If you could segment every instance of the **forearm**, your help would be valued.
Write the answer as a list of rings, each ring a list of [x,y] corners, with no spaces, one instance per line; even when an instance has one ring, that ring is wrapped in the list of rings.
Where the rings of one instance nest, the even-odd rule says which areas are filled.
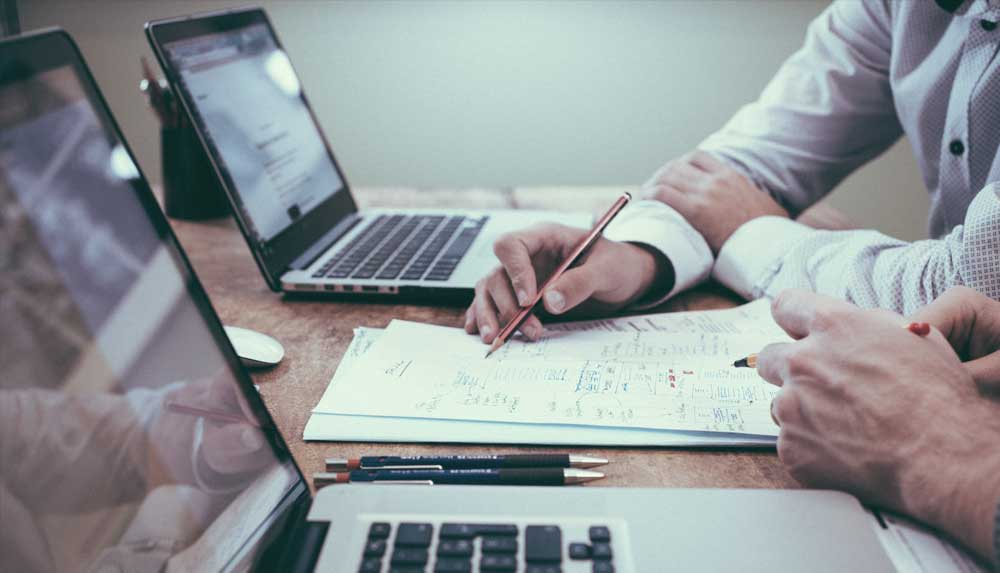
[[[756,101],[744,107],[720,130],[701,143],[699,148],[723,159],[741,171],[761,189],[766,191],[794,216],[813,204],[837,185],[845,176],[889,147],[902,133],[896,114],[889,85],[890,15],[878,2],[833,2],[809,27],[804,45],[784,63]]]
[[[1000,202],[995,191],[999,186],[995,184],[982,190],[969,207],[964,224],[942,239],[907,243],[870,230],[848,231],[818,231],[788,220],[773,218],[756,219],[740,227],[723,247],[713,270],[715,278],[747,298],[772,297],[785,288],[804,288],[846,300],[863,307],[888,309],[905,314],[909,314],[940,296],[950,287],[961,285],[969,286],[995,299],[1000,297],[1000,237],[995,230],[996,221],[1000,221]]]
[[[129,501],[141,495],[145,488],[143,438],[135,419],[135,413],[123,396],[97,394],[77,396],[39,390],[4,391],[0,397],[0,422],[4,423],[0,431],[0,478],[21,501],[37,511],[79,511]]]
[[[996,523],[1000,514],[1000,455],[988,449],[996,447],[987,440],[972,439],[969,443],[974,443],[986,449],[953,455],[950,451],[937,456],[920,470],[921,476],[911,476],[903,485],[907,512],[944,532],[978,554],[982,559],[996,567],[1000,565],[997,559],[997,544],[994,539]]]

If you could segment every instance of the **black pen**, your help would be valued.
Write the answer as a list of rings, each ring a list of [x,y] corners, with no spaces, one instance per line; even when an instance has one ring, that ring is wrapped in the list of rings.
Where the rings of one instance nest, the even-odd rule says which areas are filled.
[[[520,485],[551,486],[580,484],[603,478],[604,474],[589,470],[570,468],[517,468],[513,469],[462,469],[448,470],[402,469],[355,470],[348,472],[315,473],[313,477],[314,484],[317,488],[333,484],[353,483],[406,484],[432,485],[439,484],[462,485]]]
[[[506,455],[465,455],[443,456],[363,456],[359,458],[326,458],[326,468],[328,472],[362,469],[491,469],[514,468],[591,468],[607,464],[608,460],[592,456],[569,454],[510,454]]]

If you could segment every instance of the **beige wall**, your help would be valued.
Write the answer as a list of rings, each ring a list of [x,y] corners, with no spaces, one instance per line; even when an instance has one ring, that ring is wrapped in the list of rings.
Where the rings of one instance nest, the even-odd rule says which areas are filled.
[[[352,184],[361,185],[472,186],[611,184],[643,182],[664,160],[688,150],[717,127],[741,104],[754,98],[781,61],[800,45],[806,24],[828,4],[825,0],[667,0],[658,2],[452,1],[378,1],[266,0],[260,3],[268,10]],[[159,181],[158,139],[155,121],[137,91],[139,54],[149,54],[141,26],[148,19],[237,5],[226,1],[154,1],[20,0],[24,29],[59,24],[76,37],[147,175]],[[847,181],[834,195],[833,202],[857,222],[909,240],[925,236],[927,199],[908,146],[902,143]]]

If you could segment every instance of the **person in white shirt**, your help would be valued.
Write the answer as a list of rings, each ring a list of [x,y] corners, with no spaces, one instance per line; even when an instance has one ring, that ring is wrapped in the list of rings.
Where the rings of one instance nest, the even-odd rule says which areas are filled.
[[[758,99],[738,112],[722,130],[706,139],[695,151],[665,164],[645,187],[646,199],[627,208],[612,225],[584,263],[563,275],[543,296],[546,311],[560,315],[585,303],[599,309],[653,305],[712,276],[745,298],[772,297],[785,288],[798,287],[837,297],[864,307],[878,307],[909,315],[954,286],[967,286],[998,300],[1000,294],[1000,0],[946,0],[909,2],[847,0],[835,2],[810,25],[804,46],[786,61]],[[823,231],[807,227],[791,219],[818,201],[852,171],[882,153],[905,133],[911,143],[931,197],[929,220],[930,240],[907,243],[871,230]],[[481,281],[466,316],[465,327],[489,344],[500,328],[536,291],[538,277],[545,278],[584,231],[551,225],[503,236],[494,247],[502,265]],[[520,329],[530,339],[542,335],[541,323],[533,316]]]

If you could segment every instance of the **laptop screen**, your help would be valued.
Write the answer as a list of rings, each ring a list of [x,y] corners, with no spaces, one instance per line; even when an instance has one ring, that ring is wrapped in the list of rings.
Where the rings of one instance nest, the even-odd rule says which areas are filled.
[[[279,274],[290,261],[301,254],[348,213],[355,210],[343,178],[310,109],[293,67],[262,12],[256,10],[151,25],[172,84],[178,89],[227,189],[250,246],[264,260],[265,272]]]
[[[169,232],[151,194],[67,35],[55,32],[0,44],[0,325],[0,516],[0,571],[136,571],[241,569],[252,560],[265,523],[302,491],[303,481],[245,373],[241,370],[205,296]]]

